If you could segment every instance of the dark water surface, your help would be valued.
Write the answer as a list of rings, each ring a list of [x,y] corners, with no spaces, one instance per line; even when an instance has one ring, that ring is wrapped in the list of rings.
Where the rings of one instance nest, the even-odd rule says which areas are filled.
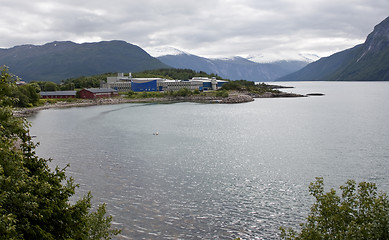
[[[389,82],[299,82],[284,84],[295,86],[291,91],[302,93],[319,92],[327,94],[321,97],[275,99],[258,99],[250,103],[231,105],[185,103],[169,104],[128,104],[41,111],[29,119],[32,124],[31,133],[41,145],[36,149],[39,156],[54,159],[51,165],[64,167],[69,162],[68,174],[72,175],[80,185],[78,196],[92,190],[94,204],[106,202],[109,213],[113,215],[115,227],[123,229],[118,239],[233,239],[239,237],[243,239],[277,239],[280,226],[296,226],[303,221],[313,200],[308,193],[308,184],[321,175],[327,187],[337,187],[350,179],[375,182],[381,190],[389,192],[389,106],[387,102],[389,91]]]

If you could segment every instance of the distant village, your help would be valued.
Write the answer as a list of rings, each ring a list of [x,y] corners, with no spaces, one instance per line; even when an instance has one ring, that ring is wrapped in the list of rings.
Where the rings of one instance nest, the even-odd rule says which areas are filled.
[[[218,80],[216,78],[200,77],[194,77],[188,80],[172,80],[161,78],[133,78],[131,73],[124,77],[124,73],[118,73],[117,77],[107,77],[107,81],[101,81],[100,88],[85,88],[77,92],[78,91],[60,91],[40,92],[41,98],[46,99],[52,99],[75,98],[77,97],[85,99],[92,99],[117,96],[121,92],[164,92],[177,91],[183,88],[191,90],[207,91],[210,90],[217,90],[228,81]]]

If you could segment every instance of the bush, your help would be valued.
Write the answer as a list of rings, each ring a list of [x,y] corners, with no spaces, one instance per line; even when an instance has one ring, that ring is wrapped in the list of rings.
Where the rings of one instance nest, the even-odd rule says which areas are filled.
[[[182,88],[177,91],[175,91],[171,93],[173,96],[177,96],[184,97],[191,96],[193,94],[192,91],[186,88]]]
[[[70,204],[70,199],[74,194],[77,186],[72,178],[65,175],[65,169],[58,169],[52,170],[48,165],[49,159],[44,159],[37,156],[35,152],[36,145],[32,142],[26,119],[14,117],[11,110],[12,100],[8,95],[11,90],[15,88],[7,71],[2,71],[0,85],[0,215],[0,233],[1,239],[12,239],[16,240],[27,239],[82,239],[110,239],[120,231],[110,229],[112,218],[106,215],[105,205],[98,206],[96,211],[91,210],[91,197],[89,193],[74,204]]]
[[[13,96],[16,100],[14,106],[17,107],[30,107],[34,106],[38,104],[40,98],[39,91],[33,86],[35,85],[27,84],[26,85],[22,85],[15,88],[14,91]]]
[[[345,185],[341,186],[342,195],[338,196],[335,190],[331,189],[328,193],[324,193],[324,186],[322,178],[316,178],[316,182],[311,183],[309,189],[311,195],[315,197],[316,201],[313,205],[305,223],[301,224],[301,231],[298,232],[292,229],[281,228],[281,238],[289,240],[296,239],[389,239],[389,202],[387,194],[383,193],[377,193],[377,186],[373,183],[361,182],[356,187],[356,182],[352,180],[347,181]]]
[[[134,91],[130,91],[126,94],[129,95],[127,96],[131,98],[132,97],[136,94],[135,93]]]
[[[227,98],[229,95],[228,91],[224,90],[218,90],[216,93],[216,97],[218,97]]]

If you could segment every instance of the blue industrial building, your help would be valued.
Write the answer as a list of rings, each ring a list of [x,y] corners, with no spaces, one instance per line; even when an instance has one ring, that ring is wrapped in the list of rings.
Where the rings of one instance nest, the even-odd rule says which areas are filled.
[[[132,80],[131,83],[131,87],[132,91],[137,92],[146,92],[155,91],[159,91],[159,89],[157,86],[157,80],[143,81]]]
[[[208,82],[203,82],[203,85],[201,90],[210,90],[211,89],[212,91],[212,82],[210,81],[206,81]]]
[[[102,82],[100,88],[110,88],[115,89],[119,92],[124,92],[128,91],[141,92],[166,91],[176,91],[182,88],[186,88],[190,90],[201,90],[199,91],[216,90],[228,81],[218,80],[216,78],[200,77],[194,77],[189,80],[171,80],[159,78],[133,78],[130,72],[128,77],[123,75],[123,73],[119,73],[117,77],[107,77],[107,83]]]

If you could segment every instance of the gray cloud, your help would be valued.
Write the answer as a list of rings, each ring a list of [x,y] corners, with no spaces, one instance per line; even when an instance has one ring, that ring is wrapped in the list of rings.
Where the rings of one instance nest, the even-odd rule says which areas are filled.
[[[388,16],[389,2],[385,0],[313,0],[270,0],[266,1],[248,0],[167,0],[163,1],[151,0],[136,1],[114,0],[109,1],[95,0],[74,1],[42,0],[34,1],[22,0],[16,1],[6,0],[2,2],[3,8],[0,29],[3,35],[0,41],[0,47],[9,47],[22,44],[41,44],[56,40],[69,40],[79,42],[120,39],[143,47],[162,46],[171,46],[204,56],[222,56],[243,55],[264,52],[288,53],[297,52],[309,52],[324,56],[353,46],[364,41],[368,33],[372,31],[374,26]]]

